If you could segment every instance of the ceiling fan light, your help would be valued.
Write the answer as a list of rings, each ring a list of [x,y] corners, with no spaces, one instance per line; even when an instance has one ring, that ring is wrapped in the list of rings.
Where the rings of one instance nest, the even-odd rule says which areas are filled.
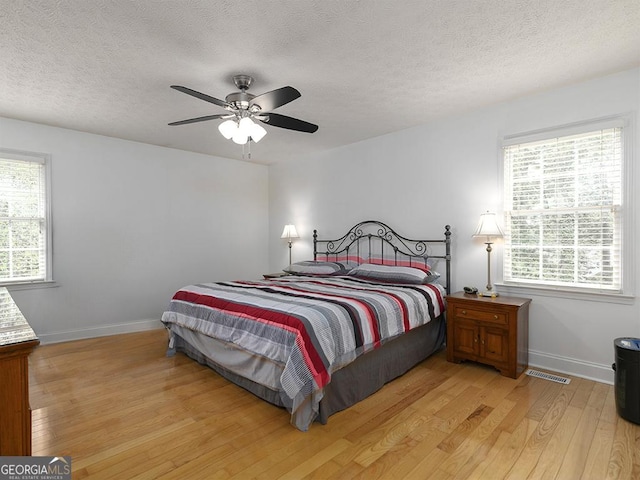
[[[238,128],[248,135],[250,135],[252,127],[255,125],[253,121],[248,117],[243,117],[239,122]]]
[[[258,142],[265,136],[267,132],[261,125],[254,123],[253,124],[251,128],[250,136],[253,141],[257,143]]]
[[[231,139],[234,135],[237,130],[238,130],[238,126],[236,122],[232,120],[227,120],[219,125],[218,128],[221,134],[227,139]]]
[[[233,135],[232,140],[237,144],[243,145],[243,144],[247,143],[249,136],[247,132],[246,132],[241,128],[237,128],[235,133]]]

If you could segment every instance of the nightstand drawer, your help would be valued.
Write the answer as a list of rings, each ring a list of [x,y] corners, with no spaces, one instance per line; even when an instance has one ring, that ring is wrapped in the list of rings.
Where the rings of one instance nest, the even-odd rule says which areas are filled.
[[[505,325],[508,323],[508,315],[500,312],[494,312],[464,307],[457,305],[454,308],[454,316],[460,319],[469,319],[498,324]]]

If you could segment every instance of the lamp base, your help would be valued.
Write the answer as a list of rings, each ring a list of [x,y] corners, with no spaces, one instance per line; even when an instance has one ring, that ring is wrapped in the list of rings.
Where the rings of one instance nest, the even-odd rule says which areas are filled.
[[[499,296],[499,293],[495,291],[484,291],[482,292],[478,292],[478,296],[483,297],[488,297],[495,298]]]

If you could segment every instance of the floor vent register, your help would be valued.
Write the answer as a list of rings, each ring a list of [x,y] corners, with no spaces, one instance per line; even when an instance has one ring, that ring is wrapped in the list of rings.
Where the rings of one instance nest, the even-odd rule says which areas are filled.
[[[539,378],[563,384],[569,384],[571,380],[567,378],[556,375],[538,371],[536,370],[528,369],[525,373],[530,376]]]

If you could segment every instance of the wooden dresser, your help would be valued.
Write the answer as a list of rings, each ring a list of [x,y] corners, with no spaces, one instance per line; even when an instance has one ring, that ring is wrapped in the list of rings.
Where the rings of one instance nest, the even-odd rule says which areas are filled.
[[[0,287],[0,456],[20,456],[31,455],[31,411],[29,403],[29,392],[28,357],[31,352],[40,342],[17,306],[6,288]]]
[[[447,297],[447,360],[458,363],[463,360],[469,360],[493,366],[506,376],[517,378],[528,366],[528,336],[530,299],[502,296],[493,298],[476,296],[458,292]]]

